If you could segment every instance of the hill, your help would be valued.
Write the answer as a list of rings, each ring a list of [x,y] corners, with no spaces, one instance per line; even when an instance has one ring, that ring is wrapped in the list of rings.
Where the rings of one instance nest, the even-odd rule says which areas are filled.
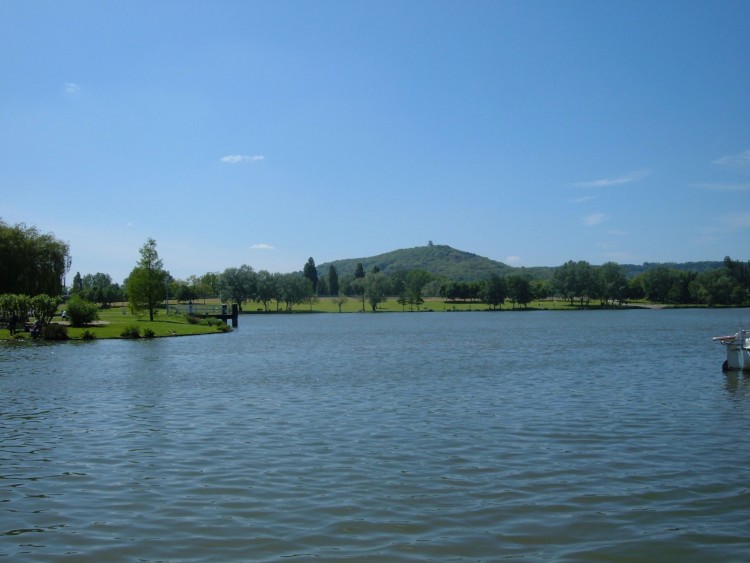
[[[491,272],[500,275],[508,275],[517,269],[502,263],[471,253],[455,249],[446,245],[432,245],[397,250],[371,257],[338,260],[317,265],[319,275],[328,275],[329,265],[334,265],[339,276],[354,275],[358,263],[362,263],[366,272],[371,271],[376,264],[383,273],[391,273],[397,271],[424,270],[453,281],[474,281],[488,278]]]
[[[392,273],[398,271],[423,270],[452,281],[474,281],[487,279],[492,272],[499,275],[528,274],[534,279],[551,279],[557,267],[515,267],[468,252],[455,249],[446,245],[431,245],[396,250],[375,256],[363,258],[342,259],[317,265],[319,276],[328,275],[329,265],[334,265],[340,276],[353,276],[358,263],[362,263],[364,270],[369,273],[376,264],[383,273]],[[682,263],[644,263],[640,265],[626,264],[622,266],[628,278],[661,266],[684,271],[697,272],[721,268],[723,264],[720,260]]]

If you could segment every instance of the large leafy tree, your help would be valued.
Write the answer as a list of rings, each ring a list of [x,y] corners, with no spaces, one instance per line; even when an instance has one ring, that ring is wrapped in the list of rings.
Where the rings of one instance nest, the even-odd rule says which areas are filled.
[[[384,274],[378,271],[370,274],[365,278],[365,297],[369,303],[373,312],[376,312],[378,306],[381,302],[385,301],[388,289],[388,281]]]
[[[132,310],[137,311],[148,310],[149,318],[153,322],[155,311],[166,295],[165,285],[170,275],[163,268],[163,262],[159,257],[154,239],[149,238],[140,250],[140,260],[125,282],[129,301]]]
[[[509,297],[514,304],[517,303],[525,308],[532,298],[531,285],[530,277],[523,275],[512,275],[507,278],[508,291]]]
[[[243,263],[239,268],[228,268],[220,275],[219,284],[223,298],[230,298],[237,303],[240,310],[242,310],[242,304],[247,300],[253,298],[257,291],[257,277],[252,267]]]
[[[297,273],[290,273],[281,275],[279,282],[279,297],[285,304],[287,311],[291,311],[294,305],[299,304],[311,299],[314,295],[312,288],[312,282],[306,276],[301,276]]]
[[[33,316],[43,325],[48,325],[56,313],[58,305],[60,304],[60,298],[56,296],[52,297],[45,294],[40,294],[31,298],[31,308]]]
[[[277,280],[268,270],[260,270],[257,275],[257,280],[255,300],[263,303],[264,310],[268,312],[268,303],[272,300],[276,298],[278,293],[277,288]]]
[[[32,295],[45,294],[57,296],[62,293],[65,275],[71,264],[68,244],[56,239],[52,234],[43,234],[33,227],[27,227],[23,224],[11,226],[0,219],[0,294],[9,293]]]
[[[611,261],[604,264],[597,269],[597,273],[600,286],[599,296],[603,304],[607,304],[611,301],[612,303],[617,302],[621,304],[627,297],[628,282],[621,266]]]
[[[88,274],[83,277],[80,284],[81,290],[76,292],[85,299],[92,302],[101,304],[103,306],[107,306],[121,298],[121,291],[118,284],[113,283],[111,278],[108,274],[102,273]],[[76,285],[76,281],[74,277],[74,286]]]
[[[489,279],[483,287],[483,300],[493,309],[503,304],[508,294],[508,290],[506,280],[494,273],[491,273]]]

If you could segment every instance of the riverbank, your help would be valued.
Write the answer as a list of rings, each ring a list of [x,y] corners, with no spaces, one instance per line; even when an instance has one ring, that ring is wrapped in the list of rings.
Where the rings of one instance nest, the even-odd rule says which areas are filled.
[[[225,324],[213,319],[188,319],[184,314],[176,314],[172,308],[168,315],[165,309],[160,309],[154,321],[134,315],[126,308],[118,306],[100,310],[98,320],[84,327],[73,327],[59,317],[52,322],[65,326],[69,340],[131,338],[135,327],[141,336],[154,338],[214,334],[229,330]],[[419,306],[399,303],[392,298],[379,304],[375,313],[404,312],[500,312],[621,310],[630,309],[661,309],[678,308],[674,305],[634,302],[619,306],[604,307],[597,302],[586,305],[555,299],[536,301],[524,307],[508,302],[492,310],[483,302],[447,302],[440,298],[428,298]],[[316,313],[358,313],[373,314],[371,307],[359,298],[350,298],[339,304],[338,299],[323,297],[304,304],[297,304],[288,311],[282,306],[278,308],[275,301],[270,304],[267,311],[260,303],[254,302],[245,303],[241,315],[309,314]],[[0,327],[0,340],[31,339],[28,329],[12,337],[7,327]],[[209,299],[204,304],[222,305],[218,299]],[[703,305],[679,306],[679,308],[707,308]]]
[[[68,322],[58,317],[50,323],[64,326],[69,340],[102,339],[133,338],[136,328],[139,336],[155,338],[181,336],[192,336],[206,334],[214,334],[227,330],[226,324],[209,319],[202,321],[190,321],[183,315],[168,315],[161,309],[153,322],[133,314],[129,311],[118,307],[99,310],[99,320],[83,327],[71,327]],[[11,336],[6,326],[0,329],[0,340],[23,340],[32,338],[29,331],[17,331],[16,336]],[[127,332],[128,336],[123,335]]]

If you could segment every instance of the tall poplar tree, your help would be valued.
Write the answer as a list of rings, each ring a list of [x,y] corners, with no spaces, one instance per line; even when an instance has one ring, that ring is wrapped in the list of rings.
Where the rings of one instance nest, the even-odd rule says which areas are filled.
[[[337,270],[332,263],[329,267],[328,281],[329,287],[329,294],[334,297],[339,295],[339,283]]]
[[[318,275],[316,266],[313,258],[311,256],[305,265],[303,269],[303,273],[306,278],[310,280],[312,287],[313,293],[317,292],[318,282]]]

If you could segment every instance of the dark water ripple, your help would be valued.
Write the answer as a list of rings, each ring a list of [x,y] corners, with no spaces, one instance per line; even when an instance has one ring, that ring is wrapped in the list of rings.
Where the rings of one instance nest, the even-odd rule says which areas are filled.
[[[748,561],[750,385],[746,376],[721,374],[722,350],[709,340],[736,325],[737,311],[634,311],[590,314],[530,313],[249,317],[233,335],[142,342],[103,342],[42,346],[0,345],[0,556],[14,561],[166,561],[351,560],[492,560],[518,558],[533,561]]]

